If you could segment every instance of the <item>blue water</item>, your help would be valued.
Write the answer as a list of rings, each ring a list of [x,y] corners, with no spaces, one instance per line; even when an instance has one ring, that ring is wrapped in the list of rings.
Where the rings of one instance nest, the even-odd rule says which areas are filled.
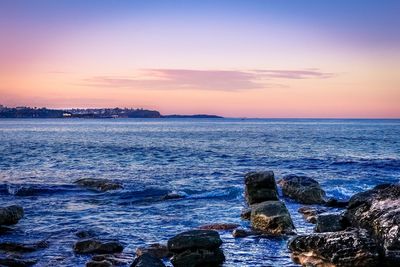
[[[103,238],[118,239],[125,244],[124,257],[133,257],[135,249],[139,246],[156,242],[164,242],[177,233],[209,223],[237,223],[249,228],[248,222],[240,220],[240,212],[244,206],[243,191],[243,176],[246,172],[256,170],[273,170],[277,178],[292,173],[308,175],[318,180],[330,196],[345,199],[358,192],[386,182],[400,182],[400,120],[294,120],[184,119],[50,120],[42,119],[0,120],[0,205],[19,204],[25,208],[25,217],[8,233],[0,235],[0,241],[34,242],[47,238],[50,244],[49,248],[22,256],[39,259],[37,266],[82,266],[90,257],[75,255],[72,251],[72,245],[77,239],[73,232],[83,229],[95,229]],[[230,231],[220,232],[224,242],[223,249],[227,259],[224,266],[294,266],[287,251],[285,238],[254,238],[232,239]],[[97,193],[77,187],[71,183],[80,178],[105,178],[119,180],[124,184],[124,190]],[[304,222],[297,210],[300,205],[285,199],[295,223],[298,233],[311,232],[313,225]],[[188,196],[184,199],[172,200],[160,200],[168,192],[179,192]]]

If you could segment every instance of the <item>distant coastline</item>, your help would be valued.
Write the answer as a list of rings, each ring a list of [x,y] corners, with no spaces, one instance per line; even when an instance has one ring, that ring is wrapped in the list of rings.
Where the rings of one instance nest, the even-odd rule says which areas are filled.
[[[78,109],[54,109],[30,107],[7,107],[0,104],[0,118],[81,118],[94,119],[117,118],[224,118],[220,116],[204,114],[184,115],[180,115],[176,114],[172,115],[162,115],[159,111],[153,110],[126,108],[100,108]]]

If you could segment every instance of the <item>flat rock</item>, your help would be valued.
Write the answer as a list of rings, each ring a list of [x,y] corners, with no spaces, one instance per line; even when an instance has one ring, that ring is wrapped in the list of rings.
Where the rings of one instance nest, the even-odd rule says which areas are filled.
[[[123,251],[123,246],[120,242],[116,241],[102,241],[95,239],[83,239],[85,240],[80,240],[75,243],[73,247],[74,252],[77,253],[81,254],[96,253],[118,253]]]
[[[153,255],[146,253],[143,254],[136,258],[130,266],[131,267],[165,267],[164,263],[158,258]]]
[[[274,235],[288,234],[292,234],[294,230],[294,226],[290,215],[284,203],[280,201],[267,201],[252,205],[251,220],[251,224],[252,228],[265,234]]]
[[[323,204],[326,202],[325,197],[325,191],[322,189],[317,181],[309,177],[305,176],[292,175],[288,175],[283,177],[280,181],[279,185],[281,186],[283,195],[293,199],[303,204]]]
[[[1,207],[0,210],[0,225],[10,225],[17,224],[20,219],[23,218],[24,214],[24,211],[22,207],[18,205],[10,205],[12,206],[5,207]]]
[[[103,192],[107,191],[112,190],[122,189],[123,187],[121,183],[114,181],[106,179],[92,178],[84,178],[76,181],[74,183],[80,186],[93,190]]]
[[[223,244],[217,231],[211,230],[190,230],[192,231],[187,231],[179,234],[169,239],[167,244],[168,250],[174,253],[180,252],[184,251],[188,249],[206,249],[211,250],[219,248]]]
[[[316,233],[308,235],[301,235],[296,237],[289,241],[288,247],[292,254],[292,259],[297,263],[309,267],[329,267],[340,266],[344,267],[359,266],[379,266],[379,256],[378,249],[373,239],[366,230],[354,230],[348,231],[322,233]]]
[[[150,244],[150,245],[145,247],[141,247],[137,248],[136,253],[137,256],[140,256],[147,253],[148,254],[150,254],[160,259],[166,258],[166,257],[170,256],[170,253],[167,246],[162,244],[156,243],[154,244]]]
[[[244,179],[245,187],[245,196],[246,200],[249,205],[265,201],[274,200],[279,200],[278,195],[277,188],[273,171],[265,171],[263,172],[250,172],[246,174]]]
[[[345,229],[346,225],[344,221],[343,214],[339,213],[322,213],[317,216],[316,224],[315,229],[316,232],[334,232],[341,231]]]
[[[174,255],[171,261],[174,267],[193,267],[219,266],[225,261],[225,257],[221,249],[217,249],[213,250],[201,249],[193,250],[187,250],[181,253]]]
[[[213,224],[209,224],[200,226],[199,229],[206,230],[231,230],[235,229],[241,225],[229,223],[215,223]]]

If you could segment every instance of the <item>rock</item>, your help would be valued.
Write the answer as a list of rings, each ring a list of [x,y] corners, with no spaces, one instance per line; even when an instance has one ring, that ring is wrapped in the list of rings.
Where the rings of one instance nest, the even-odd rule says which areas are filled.
[[[24,267],[36,265],[37,261],[36,259],[20,259],[8,257],[0,257],[0,266],[20,267]]]
[[[114,267],[114,265],[119,266],[127,266],[131,261],[132,260],[131,257],[122,253],[118,253],[120,254],[103,254],[93,255],[91,260],[95,262],[99,262],[106,261],[110,262]]]
[[[96,235],[96,233],[92,230],[82,230],[78,231],[74,234],[79,238],[86,238],[84,239],[95,237]]]
[[[98,261],[90,260],[92,261],[90,261],[86,263],[86,267],[112,267],[114,266],[111,262],[106,260]]]
[[[346,225],[343,219],[343,215],[339,213],[322,213],[317,216],[316,224],[315,229],[316,232],[335,232],[344,230]]]
[[[156,244],[152,244],[146,247],[141,247],[137,248],[136,253],[137,256],[140,256],[147,253],[148,254],[150,254],[160,259],[166,258],[166,257],[170,256],[170,254],[166,245],[155,243]]]
[[[345,267],[356,266],[379,266],[379,256],[377,247],[374,241],[368,233],[364,230],[354,230],[348,231],[322,233],[318,233],[307,235],[301,235],[294,238],[289,242],[288,247],[292,254],[292,259],[297,263],[303,266],[316,267],[328,267],[341,266]]]
[[[274,200],[278,200],[277,186],[275,180],[273,171],[266,171],[264,172],[250,172],[245,175],[245,196],[246,200],[249,205],[265,201]]]
[[[372,189],[355,195],[350,199],[348,207],[345,213],[346,218],[352,226],[364,228],[368,230],[375,239],[379,241],[380,248],[387,265],[391,266],[400,265],[400,184],[383,184]]]
[[[42,241],[34,244],[27,244],[12,242],[4,242],[0,243],[0,250],[4,251],[13,252],[25,253],[32,252],[36,251],[40,249],[46,248],[48,247],[48,243],[46,241]]]
[[[339,208],[345,208],[347,207],[349,202],[344,200],[339,200],[334,198],[330,198],[326,201],[325,206]]]
[[[298,212],[302,214],[304,219],[308,222],[311,223],[315,224],[317,221],[317,215],[319,214],[327,211],[327,209],[311,207],[307,206],[303,206],[298,209]]]
[[[325,199],[325,193],[323,189],[322,189],[317,181],[309,177],[303,176],[291,175],[287,175],[281,179],[280,184],[282,188],[282,194],[304,204],[324,204],[326,200]]]
[[[162,198],[163,200],[178,199],[185,198],[186,196],[186,195],[178,193],[179,192],[172,192],[170,193],[169,193],[163,196]]]
[[[288,234],[292,234],[294,230],[294,226],[290,215],[284,203],[280,201],[266,201],[261,203],[252,205],[251,220],[251,224],[253,229],[260,231],[265,234],[274,235]]]
[[[243,238],[249,236],[258,234],[256,232],[250,231],[243,229],[238,228],[238,229],[233,230],[232,235],[235,238]]]
[[[121,189],[124,187],[118,182],[117,182],[105,179],[88,178],[84,178],[76,181],[74,183],[79,185],[80,186],[94,190],[102,192],[113,190]]]
[[[22,207],[18,205],[11,205],[13,206],[4,207],[0,208],[0,225],[12,225],[18,223],[18,222],[24,215],[24,211]]]
[[[211,230],[190,230],[192,231],[187,231],[179,234],[175,236],[168,240],[168,250],[175,253],[184,251],[188,249],[207,249],[211,250],[219,248],[222,244],[222,241],[219,236],[218,232]]]
[[[83,239],[85,240],[80,240],[75,243],[73,248],[75,253],[83,254],[92,253],[118,253],[123,251],[123,245],[117,241],[111,241],[103,242],[99,240],[95,239]]]
[[[241,218],[246,220],[250,220],[251,214],[251,208],[246,208],[242,210],[241,214]]]
[[[215,223],[213,224],[203,225],[199,227],[199,229],[206,230],[231,230],[235,229],[240,226],[238,224],[224,223]]]
[[[158,258],[148,253],[145,253],[136,258],[130,266],[133,267],[165,267],[164,263]]]
[[[218,249],[214,250],[198,249],[194,251],[190,250],[187,250],[179,254],[174,255],[171,261],[174,267],[193,267],[214,266],[220,266],[225,260],[224,254],[223,254],[222,250]]]

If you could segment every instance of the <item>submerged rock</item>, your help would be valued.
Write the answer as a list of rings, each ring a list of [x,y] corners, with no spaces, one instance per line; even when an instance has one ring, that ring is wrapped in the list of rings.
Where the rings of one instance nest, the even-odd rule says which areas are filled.
[[[24,267],[36,265],[37,261],[36,259],[21,259],[9,257],[0,257],[0,266],[20,267]]]
[[[92,260],[86,263],[86,267],[111,267],[115,266],[109,261],[105,260],[98,261]]]
[[[74,183],[80,186],[90,189],[103,192],[107,191],[112,190],[122,189],[123,187],[121,183],[105,179],[89,178],[85,178],[75,181]]]
[[[12,225],[18,223],[18,222],[24,215],[24,211],[22,207],[18,205],[10,205],[12,206],[5,207],[1,207],[0,210],[0,225]]]
[[[273,171],[265,171],[263,172],[250,172],[245,175],[245,196],[246,200],[249,205],[265,201],[274,200],[278,200],[277,186],[275,180]]]
[[[317,181],[307,176],[287,175],[281,179],[279,184],[282,188],[282,192],[284,195],[304,204],[321,204],[325,203],[325,191],[322,189]]]
[[[304,219],[308,222],[311,223],[315,224],[317,221],[317,215],[323,213],[327,211],[327,209],[321,208],[311,207],[307,206],[303,206],[298,209],[298,212],[302,214]]]
[[[190,267],[211,266],[219,266],[225,261],[225,257],[221,249],[210,250],[202,249],[198,249],[193,251],[191,250],[187,250],[181,253],[174,255],[171,261],[174,267]]]
[[[124,247],[123,246],[120,242],[116,241],[108,241],[104,242],[96,239],[83,239],[85,240],[80,240],[75,243],[73,247],[75,253],[85,254],[92,253],[117,253],[122,252]]]
[[[267,201],[252,205],[251,220],[251,225],[253,229],[260,231],[265,234],[275,235],[288,234],[292,234],[294,230],[294,226],[290,215],[284,203],[280,201]]]
[[[213,224],[203,225],[199,227],[199,229],[206,230],[231,230],[235,229],[240,226],[238,224],[224,223],[215,223]]]
[[[379,266],[379,254],[376,244],[366,230],[353,230],[351,231],[347,231],[323,233],[318,233],[298,236],[294,238],[289,242],[288,247],[292,254],[292,259],[297,263],[303,266],[322,267],[328,267],[341,266],[345,267],[358,266]]]
[[[130,266],[131,267],[165,267],[164,263],[158,258],[153,255],[148,253],[145,253],[136,258]]]
[[[315,229],[316,232],[335,232],[339,231],[344,230],[346,225],[345,224],[344,219],[342,214],[338,213],[322,213],[317,216],[316,224]]]
[[[10,252],[14,252],[25,253],[37,251],[37,250],[46,248],[48,247],[48,243],[46,241],[42,241],[34,244],[27,244],[12,242],[4,242],[0,243],[0,250]]]
[[[171,192],[167,194],[162,197],[163,200],[165,200],[178,199],[185,198],[187,195],[181,193],[175,192]]]
[[[103,254],[93,255],[92,259],[90,260],[93,262],[102,262],[106,261],[111,263],[114,266],[125,266],[129,264],[130,263],[132,259],[127,255],[121,253],[119,254]]]
[[[246,230],[244,229],[238,228],[232,231],[232,236],[235,238],[242,238],[253,235],[255,235],[259,234],[253,231]]]
[[[386,262],[389,265],[400,265],[400,184],[383,184],[372,189],[355,195],[350,199],[347,211],[345,213],[346,218],[352,226],[364,228],[368,230],[375,239],[377,239]]]
[[[137,256],[140,256],[147,253],[148,254],[150,254],[160,259],[170,256],[170,254],[167,246],[162,244],[156,243],[154,244],[150,244],[149,246],[145,247],[141,247],[137,248],[136,253]]]
[[[86,238],[84,239],[95,237],[97,235],[95,231],[93,230],[80,230],[75,233],[75,235],[79,238]]]

